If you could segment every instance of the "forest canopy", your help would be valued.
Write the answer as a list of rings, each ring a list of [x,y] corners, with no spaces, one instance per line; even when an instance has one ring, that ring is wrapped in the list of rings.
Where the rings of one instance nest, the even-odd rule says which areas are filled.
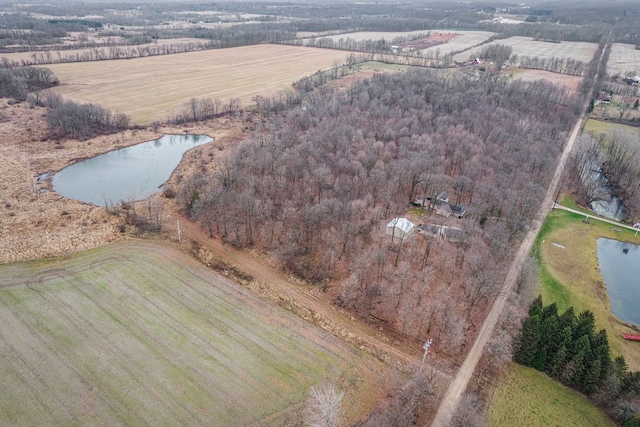
[[[579,104],[569,92],[544,81],[531,82],[513,81],[492,75],[478,79],[458,78],[447,73],[430,70],[410,70],[404,73],[375,75],[344,90],[323,87],[310,94],[308,100],[289,110],[263,119],[254,135],[235,147],[216,171],[181,183],[180,200],[185,211],[203,224],[210,234],[239,247],[256,245],[276,256],[287,271],[316,283],[331,279],[345,280],[339,303],[366,314],[389,320],[400,330],[418,337],[460,310],[445,299],[434,309],[435,301],[453,293],[464,296],[467,310],[457,316],[469,320],[474,309],[492,297],[500,284],[509,258],[508,251],[537,211],[569,128],[574,123]],[[411,200],[434,196],[446,189],[454,202],[468,204],[468,213],[463,219],[465,236],[458,244],[432,251],[440,243],[418,238],[398,249],[381,243],[381,231],[388,220],[405,213]]]

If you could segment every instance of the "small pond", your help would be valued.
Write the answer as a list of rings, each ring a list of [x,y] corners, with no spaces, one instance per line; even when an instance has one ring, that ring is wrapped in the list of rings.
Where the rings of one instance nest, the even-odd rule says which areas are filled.
[[[597,241],[597,251],[601,274],[607,286],[607,291],[611,304],[612,314],[624,322],[640,325],[640,246],[600,237]]]
[[[54,190],[65,197],[100,206],[118,204],[122,201],[142,200],[157,192],[159,188],[170,176],[181,160],[183,155],[187,150],[212,141],[210,136],[188,135],[166,135],[156,140],[146,142],[109,152],[74,164],[55,174],[52,180]]]

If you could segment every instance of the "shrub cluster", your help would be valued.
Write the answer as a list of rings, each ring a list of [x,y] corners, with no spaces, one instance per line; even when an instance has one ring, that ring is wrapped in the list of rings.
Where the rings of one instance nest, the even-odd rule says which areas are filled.
[[[12,98],[18,101],[25,101],[29,92],[50,88],[59,84],[58,80],[51,70],[44,68],[39,68],[27,66],[23,67],[18,67],[10,66],[5,63],[0,63],[0,97],[7,98]]]

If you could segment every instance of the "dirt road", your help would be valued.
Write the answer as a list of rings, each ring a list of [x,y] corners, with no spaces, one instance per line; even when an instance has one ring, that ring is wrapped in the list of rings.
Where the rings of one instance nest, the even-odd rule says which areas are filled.
[[[183,242],[188,239],[196,241],[217,258],[252,276],[254,280],[247,285],[255,293],[276,303],[343,340],[383,361],[403,371],[408,371],[417,367],[420,362],[422,351],[420,344],[390,335],[370,324],[364,322],[328,302],[318,287],[311,287],[288,277],[270,265],[270,260],[256,253],[245,250],[236,250],[232,246],[223,244],[219,239],[209,238],[203,230],[196,224],[183,217],[179,217]],[[177,231],[176,217],[166,223]],[[436,367],[440,370],[448,370],[447,367]]]
[[[491,336],[497,322],[508,298],[515,285],[518,273],[522,267],[527,255],[530,251],[534,241],[547,214],[554,207],[554,200],[565,165],[585,119],[584,112],[579,118],[569,137],[548,190],[532,225],[519,248],[501,289],[484,322],[472,347],[441,402],[439,409],[432,423],[432,427],[441,427],[448,426],[459,400],[474,372],[477,364],[482,354],[485,345]]]

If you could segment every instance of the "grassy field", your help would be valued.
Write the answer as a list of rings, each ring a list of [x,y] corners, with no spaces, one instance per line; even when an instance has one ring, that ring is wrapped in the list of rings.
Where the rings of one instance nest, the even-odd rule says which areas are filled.
[[[342,51],[291,46],[262,44],[261,45],[123,60],[62,64],[55,64],[48,67],[60,78],[61,85],[55,90],[67,98],[82,102],[97,103],[107,108],[130,115],[136,123],[149,123],[155,120],[163,120],[179,106],[191,98],[216,98],[226,102],[233,98],[239,98],[243,104],[249,104],[256,95],[268,96],[288,87],[296,80],[317,70],[330,68],[335,60],[344,61],[347,55]]]
[[[304,395],[311,385],[331,380],[346,390],[345,410],[353,418],[369,411],[378,387],[379,365],[330,336],[279,308],[266,303],[177,250],[157,243],[133,241],[117,243],[62,259],[0,266],[0,368],[3,384],[0,388],[0,425],[212,425],[238,426],[255,425],[294,425],[300,420]]]
[[[607,74],[612,75],[619,74],[623,75],[627,72],[632,71],[636,74],[640,74],[640,50],[636,50],[634,44],[627,44],[613,43],[611,53],[607,65]]]
[[[516,363],[512,363],[504,374],[492,395],[489,404],[489,417],[490,425],[498,427],[511,426],[545,427],[549,426],[578,427],[597,427],[616,426],[606,415],[579,393],[571,390],[541,373],[531,368],[525,367]]]
[[[637,343],[623,340],[619,335],[624,332],[632,332],[631,328],[619,322],[610,312],[610,306],[603,280],[599,272],[596,243],[597,238],[603,237],[640,244],[640,235],[635,237],[633,231],[621,229],[606,223],[592,220],[588,223],[583,222],[584,216],[554,209],[548,216],[539,234],[534,250],[541,262],[541,293],[545,304],[556,303],[560,312],[572,305],[577,313],[588,309],[594,313],[597,329],[606,328],[613,356],[623,355],[632,370],[640,370],[640,354]]]
[[[570,42],[552,43],[540,41],[535,41],[531,38],[527,37],[514,36],[506,39],[498,40],[491,42],[485,46],[496,44],[506,45],[513,47],[513,54],[520,56],[536,57],[549,59],[553,57],[560,58],[571,58],[588,63],[592,58],[597,48],[597,44],[593,43],[579,42]],[[468,60],[471,52],[465,52],[455,56],[454,59],[460,61]]]
[[[588,119],[583,129],[583,133],[588,133],[593,136],[597,136],[603,134],[609,134],[614,132],[618,130],[631,133],[640,136],[640,128],[635,127],[626,125],[603,121],[600,120]]]

